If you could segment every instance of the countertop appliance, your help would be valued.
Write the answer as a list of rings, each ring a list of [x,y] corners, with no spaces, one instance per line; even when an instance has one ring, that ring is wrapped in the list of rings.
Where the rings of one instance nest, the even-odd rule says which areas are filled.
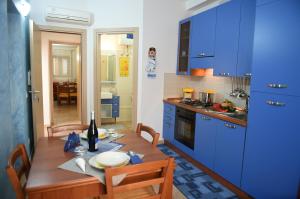
[[[194,150],[195,132],[195,121],[196,113],[183,108],[177,107],[176,108],[175,128],[175,139],[181,143]]]
[[[183,93],[183,99],[192,99],[193,97],[194,89],[192,88],[184,88],[182,89]]]
[[[215,90],[207,90],[203,92],[199,92],[199,101],[208,106],[212,106],[215,100],[215,96],[216,92]]]

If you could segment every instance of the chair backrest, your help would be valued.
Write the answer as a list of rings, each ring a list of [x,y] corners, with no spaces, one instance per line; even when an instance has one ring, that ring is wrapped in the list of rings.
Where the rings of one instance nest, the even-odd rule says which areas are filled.
[[[55,137],[67,135],[72,132],[81,132],[89,128],[89,125],[79,124],[67,124],[65,125],[58,125],[52,126],[47,128],[49,138],[50,137]]]
[[[157,145],[159,140],[160,134],[158,133],[152,128],[148,126],[143,125],[142,123],[138,123],[137,127],[136,132],[137,135],[141,136],[141,132],[144,131],[142,132],[146,132],[151,135],[153,139],[152,141],[152,145],[155,146]]]
[[[19,144],[13,151],[10,155],[8,160],[8,164],[6,168],[6,171],[10,181],[16,194],[17,199],[25,199],[25,188],[30,169],[30,164],[29,160],[24,144]],[[18,161],[21,160],[20,162]]]
[[[69,93],[69,88],[68,84],[59,84],[58,87],[58,92],[61,93]]]
[[[168,178],[172,178],[172,173],[175,167],[174,158],[170,157],[165,160],[155,161],[133,165],[126,166],[122,167],[108,168],[105,169],[105,173],[107,196],[108,199],[114,199],[114,194],[122,192],[134,190],[151,186],[155,185],[159,185],[159,192],[153,196],[149,196],[149,198],[162,198],[162,199],[166,198],[166,193],[168,186],[167,182],[170,182]],[[113,185],[113,176],[123,175],[124,174],[127,176],[123,179],[121,183],[117,185]]]

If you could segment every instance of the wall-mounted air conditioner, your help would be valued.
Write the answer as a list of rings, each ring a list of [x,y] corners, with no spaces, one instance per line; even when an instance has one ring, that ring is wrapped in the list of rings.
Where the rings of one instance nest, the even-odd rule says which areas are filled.
[[[54,22],[65,23],[75,24],[89,26],[92,24],[92,14],[88,12],[73,10],[62,8],[55,7],[49,6],[46,11],[46,21]]]

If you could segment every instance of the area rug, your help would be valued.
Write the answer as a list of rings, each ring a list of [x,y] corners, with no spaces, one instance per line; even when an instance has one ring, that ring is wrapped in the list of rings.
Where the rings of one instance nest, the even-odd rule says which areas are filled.
[[[191,199],[238,199],[238,197],[232,192],[221,184],[216,181],[208,175],[201,170],[179,155],[174,151],[167,147],[166,145],[161,144],[157,146],[161,151],[167,155],[175,158],[177,165],[174,174],[174,180],[173,182],[176,187],[186,198]]]

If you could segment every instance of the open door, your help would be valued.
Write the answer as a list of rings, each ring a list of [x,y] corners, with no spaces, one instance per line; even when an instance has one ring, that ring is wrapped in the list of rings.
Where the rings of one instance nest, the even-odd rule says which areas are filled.
[[[31,94],[32,100],[33,127],[34,135],[34,144],[36,147],[36,144],[39,138],[44,136],[44,128],[43,105],[42,77],[41,48],[41,32],[36,24],[31,20],[30,21],[30,48],[31,76],[31,90],[28,92]]]

